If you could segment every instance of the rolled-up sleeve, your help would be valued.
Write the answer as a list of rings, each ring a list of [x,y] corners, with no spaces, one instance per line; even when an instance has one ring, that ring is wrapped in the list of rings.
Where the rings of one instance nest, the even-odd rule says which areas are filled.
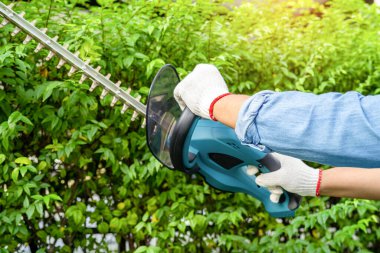
[[[380,96],[364,96],[357,92],[317,94],[293,91],[285,92],[262,91],[254,95],[244,103],[240,111],[236,125],[235,132],[242,143],[263,150],[270,150],[302,159],[335,166],[370,167],[380,167]]]

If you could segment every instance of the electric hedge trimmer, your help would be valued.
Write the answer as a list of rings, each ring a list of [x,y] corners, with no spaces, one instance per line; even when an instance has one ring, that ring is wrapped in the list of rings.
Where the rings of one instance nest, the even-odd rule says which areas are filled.
[[[143,116],[142,127],[146,127],[146,135],[149,148],[155,157],[168,168],[182,171],[188,174],[196,173],[202,176],[212,186],[223,191],[236,192],[244,192],[260,200],[271,215],[275,217],[284,217],[293,216],[302,198],[295,194],[284,192],[278,203],[274,203],[269,199],[270,193],[267,189],[259,187],[255,182],[256,174],[274,171],[280,169],[280,164],[272,155],[241,144],[232,129],[217,122],[196,117],[187,107],[183,112],[173,97],[173,90],[180,80],[174,67],[166,64],[157,74],[152,83],[146,106],[140,102],[140,97],[133,97],[130,93],[130,89],[125,90],[120,86],[121,82],[114,83],[110,79],[110,74],[105,76],[100,73],[100,67],[94,68],[79,58],[77,53],[71,53],[66,45],[62,46],[58,43],[58,36],[51,38],[46,34],[47,28],[39,29],[35,27],[35,21],[29,22],[23,18],[25,13],[18,14],[12,10],[12,6],[7,6],[0,1],[0,14],[3,18],[0,28],[10,23],[16,26],[11,35],[16,36],[21,30],[28,35],[22,43],[26,44],[34,40],[38,43],[34,53],[44,48],[50,51],[45,60],[48,61],[55,56],[59,58],[57,68],[61,68],[64,64],[70,65],[69,76],[76,72],[82,73],[79,83],[83,82],[87,79],[91,81],[90,92],[99,86],[103,88],[100,98],[104,98],[109,92],[113,97],[111,107],[119,101],[123,104],[121,111],[123,114],[129,107],[134,110],[131,120],[135,121],[139,114]]]

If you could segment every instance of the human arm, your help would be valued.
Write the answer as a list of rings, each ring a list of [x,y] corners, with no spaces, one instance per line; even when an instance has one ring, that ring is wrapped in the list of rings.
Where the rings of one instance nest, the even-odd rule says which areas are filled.
[[[321,195],[339,197],[359,198],[366,199],[380,200],[380,168],[371,169],[353,168],[338,167],[330,169],[323,171],[320,192]]]
[[[232,128],[235,128],[238,117],[239,112],[242,106],[250,97],[251,96],[243,95],[238,95],[232,94],[228,96],[226,96],[217,101],[214,106],[214,115],[217,121],[218,121]]]
[[[327,93],[320,95],[296,91],[282,92],[262,91],[250,97],[240,97],[237,102],[233,95],[221,99],[214,105],[214,114],[218,120],[234,128],[238,138],[245,144],[257,147],[262,146],[274,151],[309,161],[341,167],[375,168],[380,166],[380,113],[378,109],[380,102],[380,96],[364,96],[356,92],[338,93]],[[240,110],[236,110],[234,104],[240,105]]]
[[[319,191],[320,195],[338,197],[358,198],[380,200],[380,168],[369,169],[346,167],[336,167],[322,171],[321,180]],[[315,196],[319,175],[319,171],[306,165],[302,161],[295,158],[284,156],[277,154],[277,158],[282,157],[282,162],[285,166],[285,171],[280,171],[278,178],[274,179],[274,183],[269,183],[264,179],[274,177],[272,173],[260,178],[265,182],[261,185],[270,188],[282,187],[286,190],[306,196]],[[230,95],[219,100],[214,106],[214,115],[217,120],[230,127],[235,128],[241,106],[251,97],[243,95]],[[273,196],[274,199],[278,199],[278,197]],[[277,195],[282,194],[277,191]],[[261,183],[259,178],[258,184]],[[273,182],[273,178],[269,181]],[[290,174],[288,170],[291,170]]]

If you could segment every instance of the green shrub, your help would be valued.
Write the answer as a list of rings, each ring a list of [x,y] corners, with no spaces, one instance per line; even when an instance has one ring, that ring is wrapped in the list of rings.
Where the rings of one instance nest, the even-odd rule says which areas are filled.
[[[258,201],[244,194],[223,193],[210,187],[199,177],[189,177],[181,173],[164,168],[151,155],[146,146],[145,131],[140,128],[140,122],[131,122],[131,111],[121,116],[120,106],[109,107],[111,96],[99,101],[100,88],[93,93],[88,92],[90,83],[78,84],[80,73],[67,77],[68,65],[59,71],[55,67],[59,60],[43,61],[48,52],[32,53],[36,43],[21,45],[25,35],[9,36],[13,28],[10,24],[0,30],[0,244],[1,252],[21,251],[24,245],[34,252],[70,252],[80,247],[87,250],[108,251],[106,234],[114,233],[120,251],[153,252],[299,252],[361,252],[378,251],[380,234],[378,212],[379,202],[330,198],[305,198],[294,219],[274,219],[269,216]],[[134,94],[140,94],[144,103],[154,74],[165,62],[176,66],[183,78],[199,62],[209,62],[217,65],[234,92],[251,94],[264,89],[309,91],[317,93],[354,90],[367,94],[380,94],[380,19],[377,8],[360,1],[333,0],[325,8],[309,1],[254,1],[235,7],[231,4],[221,4],[216,1],[126,1],[98,0],[99,6],[90,6],[86,0],[51,1],[17,2],[14,11],[25,11],[27,20],[36,19],[39,27],[48,27],[50,36],[59,35],[60,44],[68,43],[72,52],[79,51],[81,59],[90,59],[92,66],[100,65],[103,73],[112,73],[112,80],[121,80],[123,86],[132,88]],[[320,13],[316,16],[307,10],[312,6]],[[98,240],[91,235],[100,235]]]

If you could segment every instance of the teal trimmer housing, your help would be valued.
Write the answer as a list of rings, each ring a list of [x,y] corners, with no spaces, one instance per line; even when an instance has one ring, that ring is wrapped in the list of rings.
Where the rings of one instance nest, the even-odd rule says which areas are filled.
[[[187,108],[182,111],[174,98],[173,91],[180,80],[175,68],[170,65],[164,65],[157,74],[151,85],[147,106],[147,143],[154,156],[168,168],[182,171],[188,174],[196,173],[202,176],[208,184],[222,191],[246,193],[261,201],[270,215],[274,217],[287,217],[294,216],[296,210],[299,206],[301,199],[299,195],[287,192],[283,193],[278,203],[273,203],[270,199],[270,193],[266,188],[258,186],[255,182],[256,176],[248,171],[255,166],[262,174],[280,169],[281,165],[271,154],[249,146],[241,144],[233,129],[218,122],[197,117]]]

